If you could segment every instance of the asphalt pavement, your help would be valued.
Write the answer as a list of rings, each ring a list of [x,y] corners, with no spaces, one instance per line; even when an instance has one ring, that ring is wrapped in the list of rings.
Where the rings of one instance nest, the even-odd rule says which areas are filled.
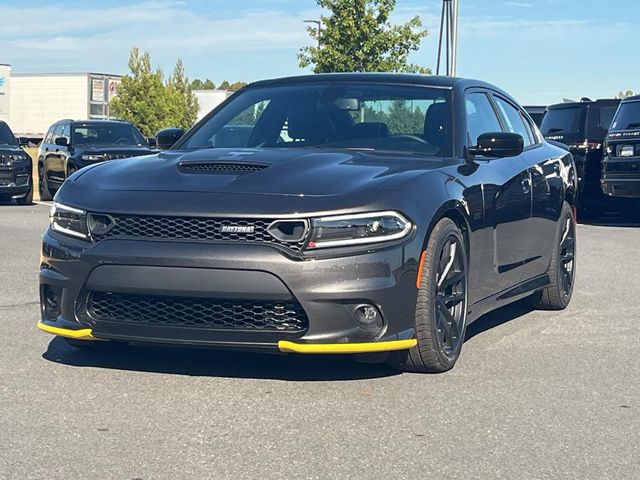
[[[486,315],[470,327],[460,360],[453,371],[439,375],[401,374],[382,366],[355,363],[350,357],[277,356],[159,348],[106,347],[87,354],[35,328],[39,316],[37,276],[41,235],[47,225],[47,205],[24,207],[0,205],[0,479],[168,479],[205,478],[388,479],[640,479],[640,227],[584,224],[578,227],[578,266],[576,290],[570,307],[562,312],[535,312],[520,303]]]

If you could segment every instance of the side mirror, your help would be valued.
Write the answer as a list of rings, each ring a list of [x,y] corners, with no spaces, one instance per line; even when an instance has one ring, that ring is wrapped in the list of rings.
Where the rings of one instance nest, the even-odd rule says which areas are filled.
[[[54,142],[57,146],[67,147],[69,144],[68,139],[65,137],[57,137]]]
[[[507,157],[512,157],[520,155],[524,148],[524,141],[522,136],[516,133],[502,132],[491,132],[482,134],[478,138],[478,142],[477,146],[468,148],[467,153],[472,156],[481,156],[502,158]]]
[[[154,137],[149,137],[147,140],[149,147],[154,148],[157,146],[156,138]]]
[[[18,137],[17,139],[20,147],[25,147],[29,145],[29,139],[25,137]]]
[[[166,128],[157,132],[156,137],[156,145],[159,149],[164,150],[170,149],[185,133],[183,129],[179,128]]]

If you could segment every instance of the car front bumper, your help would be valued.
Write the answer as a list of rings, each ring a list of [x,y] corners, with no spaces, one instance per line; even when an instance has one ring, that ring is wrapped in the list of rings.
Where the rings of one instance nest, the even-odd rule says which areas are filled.
[[[103,240],[92,245],[49,231],[44,235],[40,274],[41,319],[38,326],[47,332],[80,340],[114,340],[135,343],[159,343],[237,349],[250,349],[302,353],[351,353],[385,351],[410,348],[415,345],[413,320],[417,295],[416,280],[421,242],[411,239],[402,244],[335,257],[299,258],[266,245],[127,240]],[[251,309],[262,309],[266,305],[297,305],[304,320],[295,331],[285,326],[256,328],[251,316]],[[224,312],[242,305],[243,326],[231,328],[202,323],[193,307],[194,300],[200,309],[200,301],[213,302],[213,309],[230,302],[236,302]],[[138,318],[101,317],[92,306],[96,295],[109,299],[120,298],[135,299]],[[378,314],[374,323],[365,322],[361,313],[363,307],[373,307]],[[157,322],[154,317],[160,307],[163,316],[170,301],[171,321]]]
[[[0,195],[15,196],[26,195],[31,189],[31,173],[26,167],[22,168],[11,168],[0,166]]]

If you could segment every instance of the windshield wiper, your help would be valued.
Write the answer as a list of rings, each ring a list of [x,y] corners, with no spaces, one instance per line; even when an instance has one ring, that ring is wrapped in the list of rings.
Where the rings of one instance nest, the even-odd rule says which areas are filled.
[[[633,123],[629,123],[626,128],[629,129],[635,129],[640,127],[640,122],[631,122]]]
[[[564,131],[564,128],[559,128],[555,127],[557,128],[550,128],[548,131],[548,133],[556,133]]]

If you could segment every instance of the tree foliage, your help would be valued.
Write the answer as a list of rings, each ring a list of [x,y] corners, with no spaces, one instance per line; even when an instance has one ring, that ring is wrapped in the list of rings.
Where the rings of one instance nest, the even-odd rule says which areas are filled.
[[[239,81],[232,83],[226,80],[223,80],[218,87],[209,79],[204,80],[196,79],[191,83],[192,89],[215,89],[235,91],[240,89],[247,85],[247,82]]]
[[[298,55],[300,68],[312,66],[315,73],[332,72],[369,72],[373,71],[430,73],[429,69],[408,62],[410,52],[418,50],[421,41],[429,32],[422,28],[421,18],[417,15],[402,25],[391,25],[390,16],[396,7],[396,0],[316,0],[317,5],[331,13],[321,16],[322,28],[312,27],[306,28],[310,35],[320,45],[303,47]]]
[[[185,75],[182,61],[178,61],[171,77],[166,83],[161,69],[152,70],[150,54],[146,52],[141,53],[138,48],[132,48],[128,64],[131,73],[123,77],[117,91],[117,95],[111,101],[109,107],[111,116],[131,122],[139,128],[145,136],[153,136],[159,129],[177,126],[184,128],[190,128],[193,124],[197,115],[198,107],[197,101],[193,95],[188,79]]]
[[[636,95],[632,90],[628,90],[624,91],[621,90],[616,97],[616,98],[621,99]]]
[[[194,125],[197,118],[199,107],[197,99],[193,93],[191,85],[185,74],[182,61],[179,58],[175,66],[174,71],[167,83],[167,93],[170,98],[171,116],[174,121],[174,126],[187,129]]]
[[[205,79],[204,81],[199,79],[194,79],[191,84],[192,89],[195,90],[209,89],[212,90],[216,88],[214,82],[209,79]]]

